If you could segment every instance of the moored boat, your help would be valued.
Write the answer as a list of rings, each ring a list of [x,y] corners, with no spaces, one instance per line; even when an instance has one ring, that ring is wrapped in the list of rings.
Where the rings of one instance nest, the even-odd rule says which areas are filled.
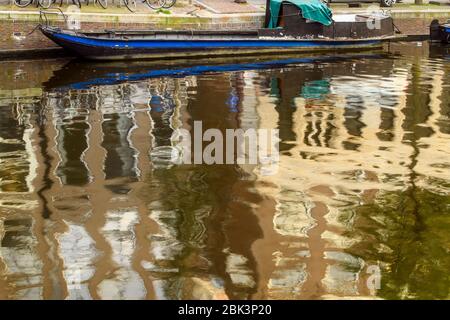
[[[382,15],[333,15],[328,7],[319,0],[268,0],[265,27],[258,30],[230,31],[202,30],[197,31],[151,30],[106,30],[101,32],[97,31],[67,30],[45,24],[40,26],[41,31],[49,38],[64,48],[84,58],[99,60],[162,59],[187,57],[249,55],[262,54],[278,54],[282,52],[302,52],[358,50],[382,46],[382,41],[394,38],[394,26],[391,17]]]
[[[434,20],[431,24],[430,26],[430,30],[431,40],[435,41],[439,41],[445,43],[450,43],[450,20],[443,24],[440,24],[438,20]]]

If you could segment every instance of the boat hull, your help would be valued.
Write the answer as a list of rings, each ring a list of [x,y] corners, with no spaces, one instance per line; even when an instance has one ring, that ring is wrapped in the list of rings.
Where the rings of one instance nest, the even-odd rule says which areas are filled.
[[[450,43],[450,24],[448,24],[441,27],[443,28],[441,30],[442,34],[442,38],[443,42],[448,43]]]
[[[436,41],[446,43],[450,43],[450,23],[442,24],[441,25],[437,19],[433,20],[430,26],[430,37],[432,41]]]
[[[231,38],[223,37],[223,39],[210,37],[206,39],[157,39],[131,39],[101,38],[58,29],[49,27],[41,27],[41,31],[49,38],[64,48],[83,58],[98,60],[158,59],[199,57],[249,55],[276,54],[282,52],[300,52],[356,50],[376,48],[382,46],[382,40],[378,39],[339,40],[269,39],[263,39],[256,37]]]

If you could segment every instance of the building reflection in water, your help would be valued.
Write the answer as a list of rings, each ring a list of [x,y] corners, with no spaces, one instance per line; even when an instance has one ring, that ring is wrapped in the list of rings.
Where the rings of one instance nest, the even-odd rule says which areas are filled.
[[[279,69],[238,71],[178,77],[167,77],[118,82],[75,89],[42,89],[62,63],[55,61],[42,65],[16,63],[5,83],[16,85],[1,87],[0,114],[0,298],[21,299],[300,299],[347,297],[397,297],[420,296],[422,288],[405,296],[405,284],[393,277],[391,255],[397,254],[396,242],[388,241],[395,232],[382,220],[390,217],[375,211],[368,215],[364,208],[379,206],[396,193],[411,199],[404,207],[421,204],[418,195],[423,190],[448,200],[450,112],[448,65],[439,53],[431,57],[424,46],[421,52],[410,55],[314,62]],[[166,162],[175,143],[172,135],[178,127],[193,131],[194,121],[202,121],[203,129],[214,128],[221,130],[259,128],[280,130],[280,165],[277,175],[263,176],[257,165],[174,165]],[[387,276],[380,290],[372,290],[367,284],[371,265],[379,265]],[[414,225],[429,228],[420,208],[415,208]],[[31,74],[25,88],[18,88],[21,73]],[[439,238],[432,248],[441,250],[447,238]]]

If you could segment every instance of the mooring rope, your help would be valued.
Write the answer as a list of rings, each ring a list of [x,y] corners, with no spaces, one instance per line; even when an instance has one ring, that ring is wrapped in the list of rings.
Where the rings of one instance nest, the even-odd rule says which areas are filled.
[[[402,34],[401,30],[396,26],[392,18],[392,24],[397,31],[398,33]]]
[[[40,23],[35,26],[37,27],[34,27],[32,31],[26,34],[28,35],[26,35],[27,37],[34,33],[37,29],[41,27],[42,26]]]

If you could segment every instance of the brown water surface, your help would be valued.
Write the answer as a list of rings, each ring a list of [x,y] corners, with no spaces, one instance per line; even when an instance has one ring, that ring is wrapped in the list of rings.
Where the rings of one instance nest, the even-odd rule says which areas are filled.
[[[259,69],[249,66],[205,73],[183,63],[164,66],[144,62],[131,64],[115,63],[105,64],[60,60],[0,62],[0,299],[325,299],[329,298],[450,299],[450,57],[449,48],[432,46],[425,42],[394,44],[390,53],[319,57],[293,64]],[[194,121],[202,121],[204,129],[279,129],[281,142],[279,169],[276,175],[262,175],[258,165],[168,165],[167,154],[176,143],[170,136],[179,128],[192,130]],[[381,271],[381,287],[372,286],[373,270]],[[180,69],[176,74],[161,73],[161,69]],[[221,65],[245,63],[237,61],[220,61]]]

